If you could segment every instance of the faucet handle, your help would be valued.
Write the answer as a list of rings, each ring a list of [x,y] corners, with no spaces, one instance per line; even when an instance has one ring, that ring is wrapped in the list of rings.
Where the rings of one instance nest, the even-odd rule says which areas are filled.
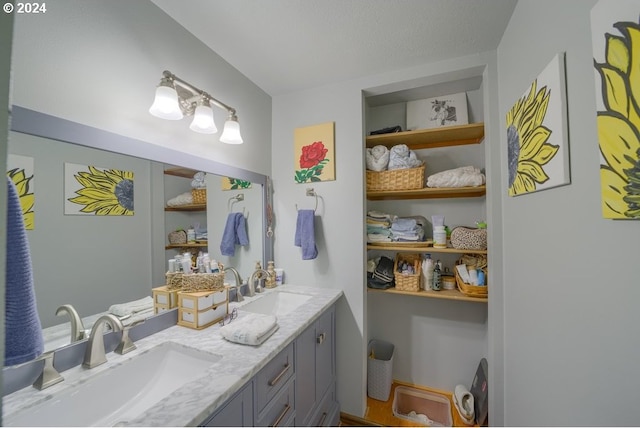
[[[129,332],[131,329],[133,327],[144,322],[144,320],[138,320],[127,326],[122,329],[122,337],[120,342],[116,348],[115,352],[121,355],[125,354],[138,348],[136,346],[129,336]]]
[[[44,364],[43,369],[40,375],[32,385],[39,390],[42,390],[54,385],[64,380],[64,379],[55,368],[53,364],[54,356],[54,351],[51,351],[44,353],[35,360],[37,361],[44,360]]]

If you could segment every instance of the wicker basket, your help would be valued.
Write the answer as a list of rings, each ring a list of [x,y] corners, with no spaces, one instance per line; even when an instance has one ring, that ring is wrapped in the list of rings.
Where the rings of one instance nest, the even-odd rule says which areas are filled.
[[[197,189],[191,189],[193,204],[206,204],[207,199],[206,196],[206,188],[201,188]]]
[[[488,284],[483,286],[476,286],[469,284],[465,283],[460,276],[457,269],[454,269],[455,278],[457,286],[460,292],[466,296],[471,297],[485,298],[488,297]],[[488,277],[486,268],[481,269],[485,272],[485,277]]]
[[[422,258],[420,254],[406,253],[398,253],[395,258],[394,269],[395,286],[397,290],[406,291],[419,291],[422,274],[421,266],[422,262]],[[414,274],[404,274],[398,271],[398,267],[403,261],[412,264],[414,267]]]
[[[179,231],[174,231],[169,233],[168,236],[169,243],[174,245],[179,244],[183,244],[187,243],[187,235],[185,231],[183,230],[177,230]]]
[[[178,290],[186,292],[215,291],[224,289],[224,279],[225,275],[223,272],[219,273],[202,273],[186,274],[178,272],[174,273],[168,271],[166,274],[166,285],[168,290]]]
[[[401,190],[422,189],[425,185],[425,165],[423,162],[422,166],[415,168],[387,170],[378,172],[367,170],[366,174],[367,191]]]

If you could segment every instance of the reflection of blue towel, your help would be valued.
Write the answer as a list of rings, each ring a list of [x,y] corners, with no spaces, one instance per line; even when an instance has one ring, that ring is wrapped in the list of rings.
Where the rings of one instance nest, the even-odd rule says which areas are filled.
[[[245,246],[249,244],[246,228],[246,221],[243,213],[236,212],[228,215],[220,246],[221,254],[227,256],[235,256],[235,246],[240,245]]]
[[[42,354],[44,348],[41,324],[38,316],[36,304],[30,253],[21,207],[17,191],[11,179],[7,178],[8,182],[6,268],[5,325],[5,365],[9,366],[32,360]]]
[[[295,245],[302,248],[302,260],[308,260],[315,259],[318,253],[315,241],[315,235],[314,222],[315,214],[314,210],[298,210],[297,224],[295,234]]]

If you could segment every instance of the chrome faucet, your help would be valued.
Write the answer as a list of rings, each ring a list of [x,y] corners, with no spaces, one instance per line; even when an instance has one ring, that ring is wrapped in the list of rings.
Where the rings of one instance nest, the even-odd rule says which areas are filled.
[[[255,293],[263,293],[263,288],[260,283],[260,279],[265,279],[271,275],[265,270],[260,268],[255,270],[250,277],[248,286],[250,295],[255,295]],[[257,286],[255,285],[257,280]]]
[[[74,307],[70,304],[64,304],[66,305],[59,306],[56,311],[56,316],[60,316],[65,314],[65,313],[69,315],[71,326],[71,343],[85,339],[87,337],[84,325],[78,313]]]
[[[111,314],[106,314],[97,319],[91,330],[84,357],[83,367],[91,369],[107,361],[105,352],[103,335],[104,329],[104,324],[109,324],[114,331],[119,331],[123,330],[122,322],[115,316]]]
[[[235,281],[236,283],[234,287],[230,287],[236,289],[236,301],[241,303],[244,299],[241,291],[242,281],[240,275],[236,269],[232,267],[225,267],[222,272],[231,271],[234,275]]]

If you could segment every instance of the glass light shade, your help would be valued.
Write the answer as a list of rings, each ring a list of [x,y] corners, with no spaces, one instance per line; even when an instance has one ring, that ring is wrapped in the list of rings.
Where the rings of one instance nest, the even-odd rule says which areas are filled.
[[[157,87],[154,101],[149,110],[151,114],[157,117],[170,120],[179,120],[183,118],[183,114],[180,108],[177,93],[175,89],[171,87],[162,85]]]
[[[217,128],[215,124],[214,119],[213,112],[211,107],[207,105],[198,105],[195,110],[194,117],[190,126],[190,129],[196,132],[200,133],[209,134],[213,134],[217,132]]]
[[[225,123],[222,135],[221,136],[220,141],[227,144],[242,144],[243,142],[242,138],[240,134],[240,129],[239,124],[236,120],[228,119]]]

